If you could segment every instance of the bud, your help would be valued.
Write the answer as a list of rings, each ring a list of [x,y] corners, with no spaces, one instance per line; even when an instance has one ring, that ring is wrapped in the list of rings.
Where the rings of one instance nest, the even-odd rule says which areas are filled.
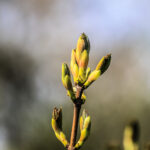
[[[86,80],[86,70],[82,68],[79,68],[79,78],[78,76],[79,83],[80,85],[84,84],[84,83]]]
[[[53,110],[52,117],[52,125],[53,129],[58,130],[62,130],[62,108],[59,109],[55,107]]]
[[[96,70],[100,70],[102,75],[108,68],[110,64],[111,58],[111,54],[109,54],[103,57],[102,58],[99,62],[97,66],[96,65]]]
[[[81,98],[82,102],[83,105],[86,100],[86,97],[83,91]]]
[[[80,130],[82,130],[86,128],[86,129],[90,128],[91,121],[90,117],[86,111],[85,108],[82,113],[82,116],[80,118]]]
[[[88,64],[89,58],[89,54],[86,49],[82,52],[81,57],[79,61],[79,66],[80,68],[84,68],[86,70]]]
[[[123,144],[125,150],[138,150],[139,148],[138,141],[139,143],[139,125],[138,121],[135,120],[131,122],[125,127],[124,133]]]
[[[70,76],[70,72],[67,64],[65,63],[63,63],[62,66],[62,76],[65,77],[66,75]]]
[[[88,86],[91,85],[96,79],[97,81],[97,79],[100,75],[100,70],[93,70],[95,71],[91,72],[87,80],[84,84],[84,88],[90,87]]]
[[[70,66],[71,70],[74,80],[75,83],[78,83],[78,76],[79,70],[78,65],[76,59],[76,50],[73,49],[72,51],[71,60]]]
[[[82,33],[78,40],[77,45],[76,52],[76,56],[75,54],[77,62],[77,63],[79,67],[79,74],[78,78],[80,86],[81,85],[83,85],[86,80],[86,71],[89,59],[90,43],[88,37],[83,33]]]
[[[82,51],[86,49],[89,54],[90,48],[90,43],[88,37],[83,33],[82,33],[78,40],[77,45],[76,54],[76,58],[79,65],[79,59],[80,61],[81,53],[84,52]]]
[[[76,149],[79,149],[84,143],[88,137],[90,133],[91,121],[90,117],[86,112],[84,108],[81,118],[80,116],[80,129],[81,133],[80,138],[76,145],[75,146]]]
[[[90,85],[96,80],[97,80],[98,77],[106,71],[110,64],[111,58],[111,54],[109,54],[105,56],[101,59],[96,68],[93,72],[89,74],[88,78],[84,84],[84,88],[90,87],[88,86]]]
[[[67,64],[63,63],[62,66],[62,82],[64,86],[67,90],[68,95],[70,96],[73,101],[75,99],[75,95],[74,94],[71,80],[69,68],[68,68]]]
[[[70,76],[70,72],[68,67],[67,64],[63,63],[62,66],[62,81],[65,88],[69,90],[70,89],[72,88],[71,77]]]
[[[84,50],[81,55],[81,58],[79,62],[79,81],[82,85],[86,80],[86,69],[88,64],[89,56],[86,50]]]
[[[65,135],[62,131],[62,109],[61,108],[59,109],[55,107],[52,114],[52,122],[51,120],[52,127],[57,138],[65,147],[68,147],[69,143],[67,140]]]

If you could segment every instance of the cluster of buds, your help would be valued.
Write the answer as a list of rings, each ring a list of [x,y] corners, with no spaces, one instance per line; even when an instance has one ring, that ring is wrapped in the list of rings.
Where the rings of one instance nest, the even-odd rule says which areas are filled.
[[[70,69],[69,71],[69,66],[65,63],[62,64],[62,82],[67,91],[67,94],[71,99],[79,111],[74,111],[79,113],[80,111],[81,105],[85,103],[86,98],[85,94],[82,92],[86,89],[101,75],[106,71],[110,64],[111,58],[111,54],[109,54],[103,57],[102,58],[96,67],[94,71],[91,72],[91,70],[89,66],[88,68],[89,57],[90,47],[90,43],[88,37],[83,33],[82,33],[78,40],[76,48],[72,50],[71,58]],[[57,116],[59,116],[61,112],[62,111],[55,108],[53,112],[52,124],[56,137],[62,142],[65,147],[68,147],[68,150],[70,150],[79,149],[83,144],[87,138],[89,134],[90,130],[91,122],[90,116],[84,111],[80,119],[80,131],[81,133],[80,138],[77,143],[73,142],[69,142],[72,144],[69,144],[57,120],[59,120]],[[75,121],[76,125],[72,127],[76,129],[71,131],[76,132],[77,132],[77,127],[76,126],[78,122],[79,121]],[[74,82],[74,87],[71,80],[71,79],[70,70],[72,74]],[[72,136],[75,136],[75,137],[70,139],[76,140],[74,139],[76,139],[76,133],[74,134],[73,132]],[[78,116],[78,114],[75,115]]]
[[[75,87],[73,88],[71,80],[71,76],[70,74],[69,67],[64,62],[62,65],[62,81],[64,86],[67,90],[68,97],[69,95],[74,102],[76,98],[76,89],[77,85],[81,87],[82,87],[83,90],[90,86],[94,81],[98,79],[98,77],[104,73],[106,71],[110,64],[111,58],[111,54],[109,54],[103,57],[102,58],[99,62],[94,71],[91,72],[91,71],[90,67],[87,67],[88,65],[89,60],[90,44],[88,37],[83,33],[82,33],[78,40],[76,49],[74,49],[72,50],[70,68],[73,76],[74,82]],[[84,102],[86,98],[83,92],[83,96],[81,94],[81,99],[83,98],[83,101],[81,102]]]

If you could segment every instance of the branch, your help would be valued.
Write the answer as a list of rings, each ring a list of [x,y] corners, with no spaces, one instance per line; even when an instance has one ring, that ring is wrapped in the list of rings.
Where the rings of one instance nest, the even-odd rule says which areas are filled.
[[[74,148],[73,149],[74,145],[75,147],[77,134],[78,124],[80,111],[82,103],[81,99],[82,91],[83,93],[83,88],[77,85],[76,88],[77,89],[76,96],[76,100],[74,106],[73,119],[72,128],[70,140],[70,144],[68,148],[68,150],[73,150]]]

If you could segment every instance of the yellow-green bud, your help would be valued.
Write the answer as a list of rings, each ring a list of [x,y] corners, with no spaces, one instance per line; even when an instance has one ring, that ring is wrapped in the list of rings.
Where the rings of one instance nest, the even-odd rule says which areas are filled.
[[[70,63],[71,66],[75,64],[76,64],[76,51],[77,50],[73,49],[71,55],[71,65]]]
[[[85,89],[86,88],[90,86],[88,85],[91,85],[94,81],[98,79],[98,78],[101,74],[101,71],[99,70],[93,70],[95,71],[91,72],[87,80],[84,84]]]
[[[86,80],[87,78],[86,77],[86,69],[88,64],[89,56],[86,50],[84,50],[81,55],[81,57],[79,61],[79,81],[82,85]]]
[[[86,128],[81,131],[80,141],[85,142],[85,141],[87,138],[89,133],[87,129]]]
[[[86,81],[86,70],[83,68],[79,68],[79,78],[78,76],[79,84],[83,85],[82,84]]]
[[[81,53],[81,57],[79,61],[79,68],[83,68],[86,69],[88,64],[89,58],[89,54],[86,49]]]
[[[51,120],[52,127],[57,138],[65,147],[68,147],[69,143],[67,140],[65,135],[62,131],[62,109],[61,108],[59,109],[55,107],[52,114],[52,122]]]
[[[90,43],[88,37],[83,33],[82,33],[78,40],[77,45],[76,54],[76,58],[79,65],[79,59],[80,61],[81,53],[84,52],[82,51],[86,49],[89,54],[90,48]]]
[[[91,122],[91,120],[90,116],[87,116],[85,119],[83,128],[88,129],[89,130]]]
[[[66,75],[70,76],[70,71],[67,64],[65,63],[63,63],[62,66],[62,77],[63,79]]]
[[[83,117],[81,115],[80,120],[80,131],[82,131],[84,123]]]
[[[86,99],[86,97],[83,91],[81,98],[83,104],[84,103]]]
[[[100,61],[96,67],[96,69],[92,72],[91,72],[86,81],[84,84],[84,88],[90,87],[88,86],[90,85],[101,75],[106,71],[110,64],[111,58],[111,54],[107,54],[109,55],[104,56]]]
[[[63,63],[62,66],[62,82],[64,86],[67,90],[73,91],[71,80],[70,72],[68,67],[67,64]]]
[[[75,95],[73,89],[71,79],[70,72],[68,67],[67,64],[63,63],[62,66],[62,82],[64,86],[67,90],[67,93],[71,98],[73,101],[75,99]]]
[[[59,109],[55,107],[53,110],[52,117],[52,125],[53,129],[62,130],[62,108]]]
[[[61,143],[65,146],[63,147],[68,147],[69,146],[69,142],[68,142],[64,133],[62,132],[60,132],[60,139]]]
[[[78,83],[78,77],[79,69],[76,59],[76,50],[73,49],[72,51],[71,60],[70,66],[71,70],[74,80],[75,83]]]
[[[103,57],[102,58],[99,62],[97,66],[96,65],[96,70],[100,70],[102,75],[108,68],[110,64],[111,58],[111,54],[109,54]]]
[[[85,127],[86,129],[90,127],[91,122],[90,117],[86,111],[85,108],[82,113],[82,116],[80,118],[80,130],[84,129]],[[83,120],[83,121],[82,122],[82,120]]]
[[[80,138],[76,145],[75,146],[76,149],[79,149],[84,143],[88,137],[90,133],[91,121],[90,117],[86,112],[84,108],[81,118],[80,116],[80,132],[81,130]]]

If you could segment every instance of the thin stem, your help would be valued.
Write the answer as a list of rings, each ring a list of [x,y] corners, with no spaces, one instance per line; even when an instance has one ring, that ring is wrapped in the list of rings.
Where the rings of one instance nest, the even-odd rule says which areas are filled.
[[[73,148],[75,144],[77,135],[78,123],[79,117],[81,106],[82,105],[78,105],[74,104],[74,110],[73,119],[72,128],[70,142],[69,149],[67,150],[73,150]]]
[[[83,90],[81,87],[77,86],[76,89],[77,87],[76,98],[76,103],[74,105],[73,119],[72,128],[70,140],[70,144],[68,148],[68,150],[74,150],[73,146],[74,147],[76,143],[77,132],[78,126],[79,117],[81,106],[81,97]]]

